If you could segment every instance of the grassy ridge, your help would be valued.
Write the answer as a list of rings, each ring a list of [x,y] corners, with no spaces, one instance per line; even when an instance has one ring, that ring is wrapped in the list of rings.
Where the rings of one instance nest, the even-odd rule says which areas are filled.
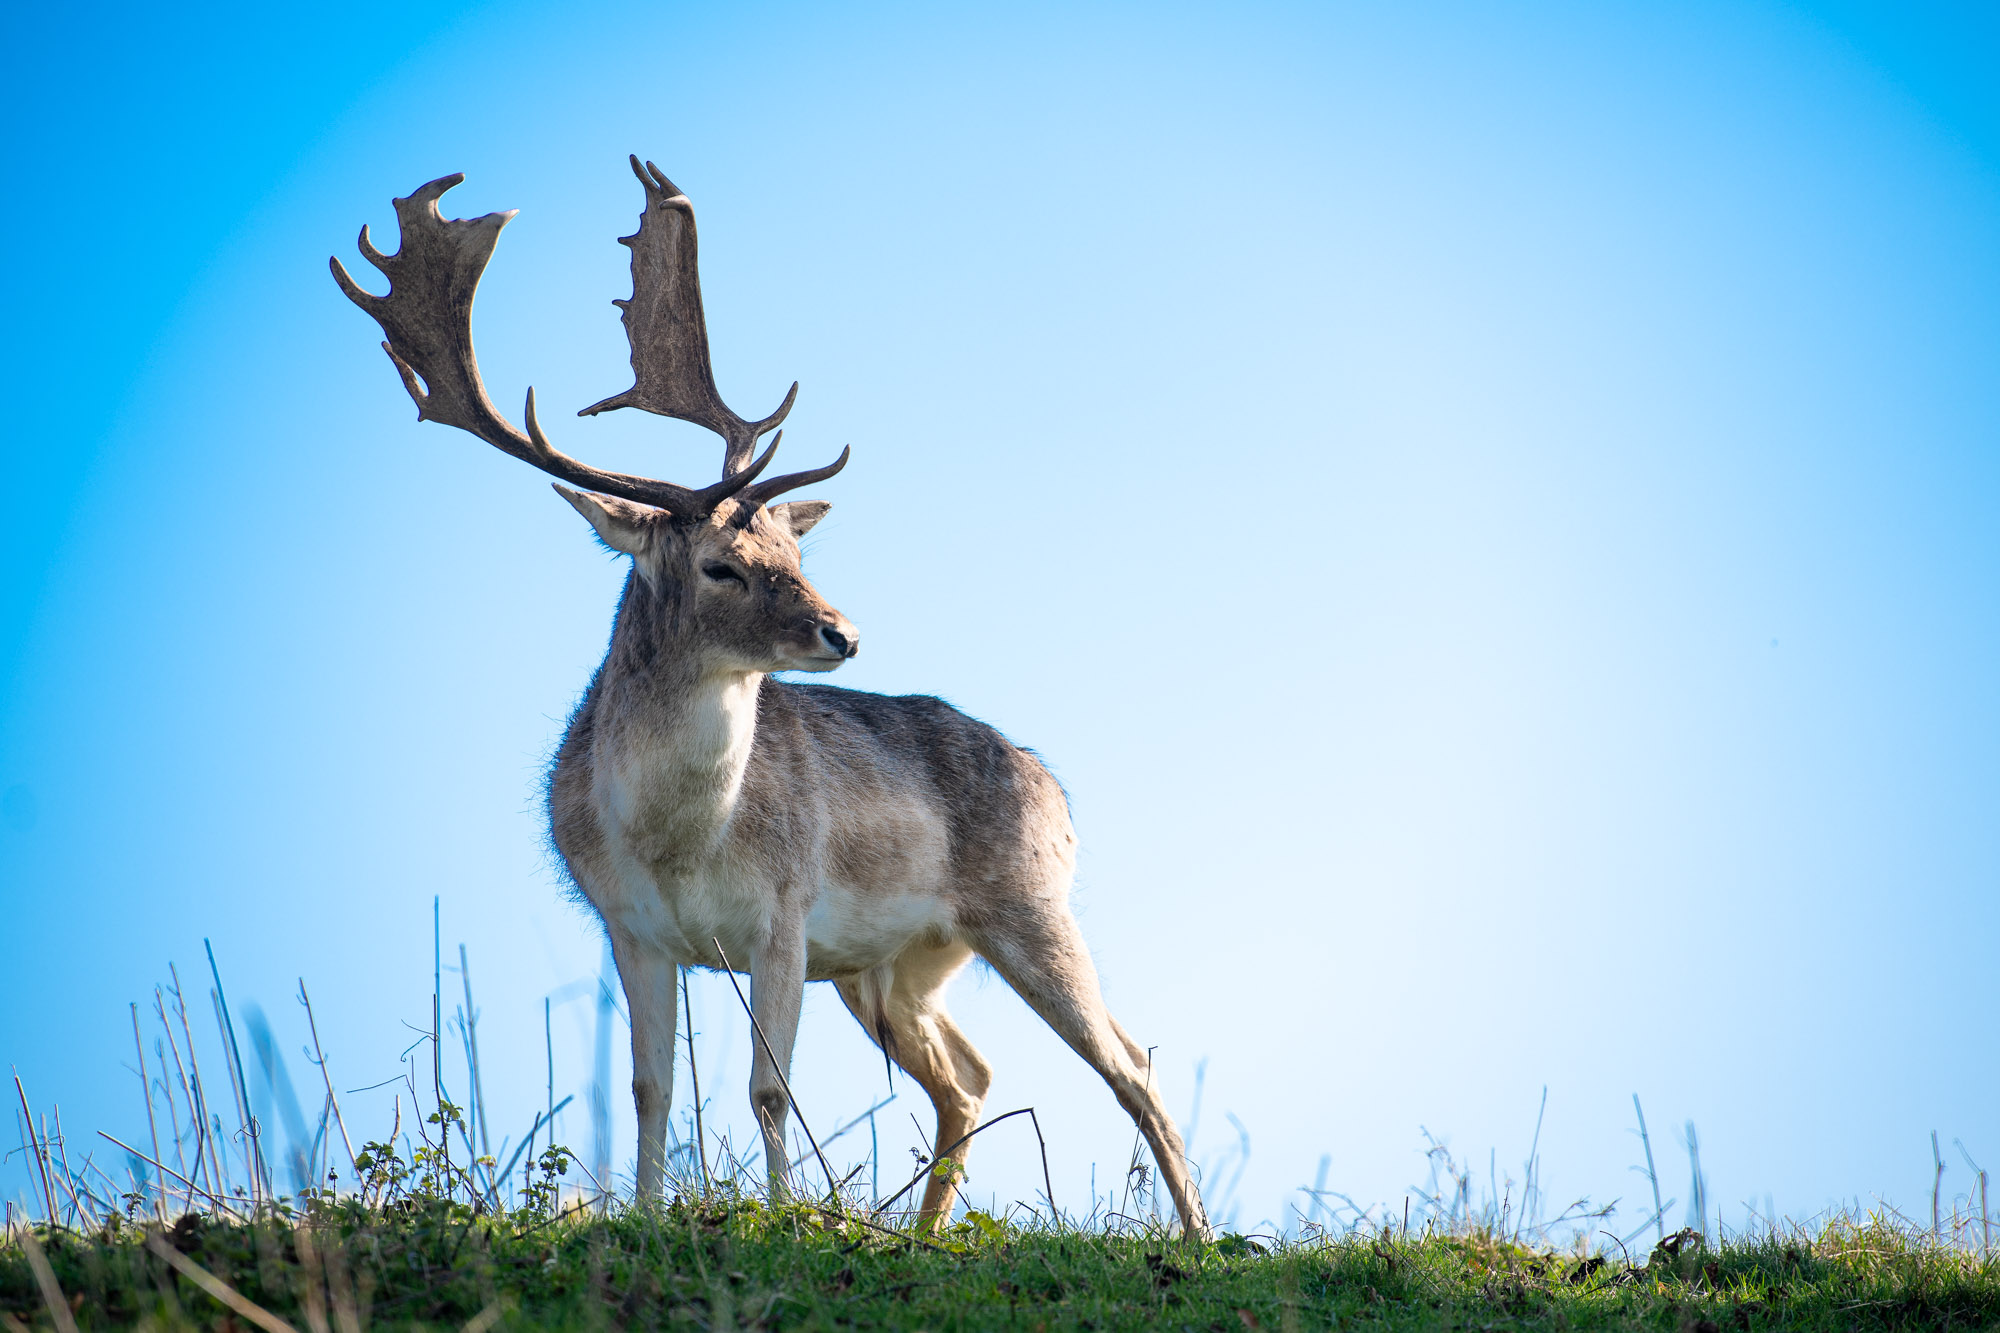
[[[1483,1234],[1358,1235],[1260,1248],[1237,1237],[1198,1248],[1158,1235],[1011,1228],[978,1215],[931,1242],[805,1206],[771,1207],[747,1197],[559,1217],[482,1214],[444,1200],[408,1200],[384,1209],[328,1199],[297,1215],[226,1221],[191,1216],[152,1238],[129,1222],[86,1235],[47,1229],[0,1244],[0,1309],[6,1329],[57,1327],[34,1266],[40,1258],[79,1328],[246,1329],[257,1319],[224,1303],[230,1295],[303,1332],[431,1328],[526,1329],[776,1328],[795,1329],[1321,1329],[1355,1326],[1386,1329],[1936,1330],[2000,1328],[2000,1262],[1912,1238],[1888,1226],[1835,1226],[1816,1236],[1731,1243],[1715,1251],[1687,1232],[1635,1263],[1538,1252]],[[227,1287],[221,1299],[202,1290],[194,1269]]]
[[[10,1201],[0,1244],[0,1330],[265,1329],[272,1333],[364,1333],[368,1330],[839,1329],[1400,1329],[1919,1330],[2000,1329],[2000,1265],[1989,1242],[1983,1185],[1977,1215],[1953,1209],[1947,1234],[1937,1196],[1929,1233],[1892,1214],[1711,1246],[1689,1229],[1644,1254],[1584,1252],[1606,1210],[1579,1203],[1543,1224],[1534,1147],[1523,1192],[1473,1206],[1470,1178],[1433,1142],[1433,1179],[1415,1226],[1374,1223],[1261,1246],[1241,1237],[1186,1245],[1138,1218],[1034,1220],[1023,1226],[974,1213],[941,1235],[908,1232],[909,1214],[850,1188],[836,1206],[772,1205],[762,1193],[763,1171],[693,1121],[669,1158],[675,1203],[640,1209],[614,1200],[593,1171],[588,1194],[567,1179],[575,1154],[553,1142],[549,1112],[519,1144],[487,1155],[481,1122],[447,1098],[440,1072],[442,993],[434,995],[427,1090],[412,1066],[387,1139],[354,1149],[300,984],[325,1093],[316,1133],[268,1146],[254,1117],[219,971],[213,968],[217,1038],[201,1057],[179,982],[155,992],[154,1079],[139,1045],[150,1151],[104,1135],[126,1157],[128,1191],[85,1151],[76,1170],[57,1115],[50,1130],[15,1079],[37,1223]],[[467,1088],[480,1087],[469,982],[460,1022]],[[247,1025],[268,1083],[289,1090],[255,1012]],[[1537,1242],[1565,1224],[1581,1231],[1576,1251],[1560,1254]],[[907,1189],[956,1163],[925,1160]],[[203,1063],[224,1075],[220,1098],[203,1084]]]

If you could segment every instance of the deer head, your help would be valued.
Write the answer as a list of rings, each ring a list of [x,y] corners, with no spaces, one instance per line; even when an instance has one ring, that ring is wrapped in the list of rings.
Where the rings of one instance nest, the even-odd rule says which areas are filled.
[[[470,219],[443,219],[437,200],[465,178],[457,173],[428,183],[393,204],[402,230],[399,251],[385,256],[362,227],[358,249],[391,283],[383,297],[362,290],[336,258],[329,265],[343,292],[383,327],[385,349],[424,419],[456,426],[576,488],[555,487],[592,525],[605,545],[633,557],[640,584],[657,604],[654,620],[717,668],[830,671],[857,651],[859,637],[846,619],[824,602],[801,573],[797,540],[831,507],[822,501],[771,503],[779,494],[831,477],[846,465],[848,449],[826,467],[760,480],[783,435],[754,457],[757,440],[780,425],[796,399],[796,382],[774,414],[749,422],[724,405],[714,382],[700,292],[695,225],[691,203],[654,165],[630,162],[647,195],[638,233],[619,239],[632,250],[633,297],[619,302],[631,349],[634,387],[582,410],[579,416],[629,406],[703,425],[724,438],[722,479],[701,489],[592,467],[554,448],[539,425],[533,388],[526,391],[525,434],[502,416],[486,395],[471,345],[471,309],[478,282],[512,211]]]
[[[606,547],[632,556],[638,575],[654,605],[651,622],[662,626],[712,669],[744,671],[832,670],[858,651],[858,634],[849,622],[823,600],[801,572],[797,541],[831,506],[812,500],[750,507],[735,499],[724,500],[705,520],[692,524],[663,509],[556,485],[556,489],[589,520]]]

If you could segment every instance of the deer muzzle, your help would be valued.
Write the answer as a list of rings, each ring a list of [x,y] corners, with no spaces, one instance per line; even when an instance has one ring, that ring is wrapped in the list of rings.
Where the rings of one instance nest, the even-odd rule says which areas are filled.
[[[858,653],[858,638],[854,633],[852,627],[843,623],[840,627],[826,623],[820,626],[819,635],[822,645],[843,659],[852,658]]]

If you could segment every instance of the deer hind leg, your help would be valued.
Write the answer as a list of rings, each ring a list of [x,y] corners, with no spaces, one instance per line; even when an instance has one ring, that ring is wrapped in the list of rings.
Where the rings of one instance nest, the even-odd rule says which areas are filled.
[[[1125,1048],[1132,1061],[1142,1067],[1148,1067],[1150,1059],[1148,1053],[1127,1033],[1114,1017],[1109,1016],[1108,1011],[1106,1015],[1112,1029]]]
[[[938,1118],[933,1147],[935,1157],[951,1159],[962,1171],[972,1144],[961,1141],[975,1129],[991,1080],[991,1068],[945,1011],[943,997],[946,985],[971,957],[970,949],[957,944],[940,949],[911,946],[889,964],[887,978],[839,982],[840,995],[866,1031],[928,1094]],[[919,1215],[919,1227],[932,1228],[948,1222],[958,1194],[959,1172],[934,1170],[926,1184]]]
[[[1143,1049],[1127,1035],[1106,1010],[1095,969],[1075,921],[1065,903],[1039,904],[1036,910],[1012,915],[981,932],[974,942],[979,951],[1027,1003],[1105,1080],[1147,1141],[1188,1236],[1207,1240],[1211,1234],[1202,1201],[1188,1170],[1183,1143],[1159,1096]]]
[[[677,1021],[677,965],[672,960],[642,947],[615,927],[609,931],[614,957],[630,1015],[633,1058],[633,1092],[639,1136],[636,1198],[642,1202],[659,1198],[662,1193],[674,1074]]]

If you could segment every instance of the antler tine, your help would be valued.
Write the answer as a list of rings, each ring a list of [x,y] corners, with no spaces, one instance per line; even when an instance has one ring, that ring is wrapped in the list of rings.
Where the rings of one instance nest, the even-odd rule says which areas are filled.
[[[444,220],[436,204],[441,195],[464,179],[461,173],[433,180],[394,204],[401,228],[401,243],[395,255],[384,255],[362,230],[358,248],[391,281],[388,293],[379,297],[358,286],[337,258],[329,259],[333,277],[349,299],[377,320],[387,337],[383,345],[419,410],[419,417],[459,427],[518,459],[571,483],[696,519],[706,517],[721,501],[752,483],[772,454],[716,484],[698,491],[665,481],[596,469],[553,448],[536,418],[533,389],[528,390],[526,435],[503,417],[489,400],[473,354],[470,317],[477,286],[503,227],[517,214],[512,210],[471,219]]]
[[[823,467],[779,476],[750,486],[737,495],[738,504],[750,509],[766,503],[777,495],[827,479],[841,471],[849,460],[852,447],[844,447],[838,458],[832,463]]]
[[[763,472],[776,452],[782,431],[747,469],[701,489],[684,488],[668,482],[593,469],[553,448],[542,431],[536,413],[534,389],[529,387],[524,413],[534,457],[528,460],[546,472],[572,480],[593,489],[665,508],[674,514],[694,518],[706,517],[724,500],[737,495]]]
[[[771,415],[750,425],[753,440],[783,423],[786,419],[795,401],[799,387],[798,381],[794,381],[780,405]]]
[[[723,476],[732,477],[749,465],[758,439],[784,421],[796,396],[796,382],[776,412],[757,422],[746,421],[723,402],[714,380],[699,281],[697,234],[692,204],[654,163],[629,155],[630,168],[647,193],[638,231],[619,240],[632,251],[633,296],[613,303],[623,311],[635,381],[632,388],[580,410],[581,416],[617,408],[634,407],[701,425],[724,437]]]

